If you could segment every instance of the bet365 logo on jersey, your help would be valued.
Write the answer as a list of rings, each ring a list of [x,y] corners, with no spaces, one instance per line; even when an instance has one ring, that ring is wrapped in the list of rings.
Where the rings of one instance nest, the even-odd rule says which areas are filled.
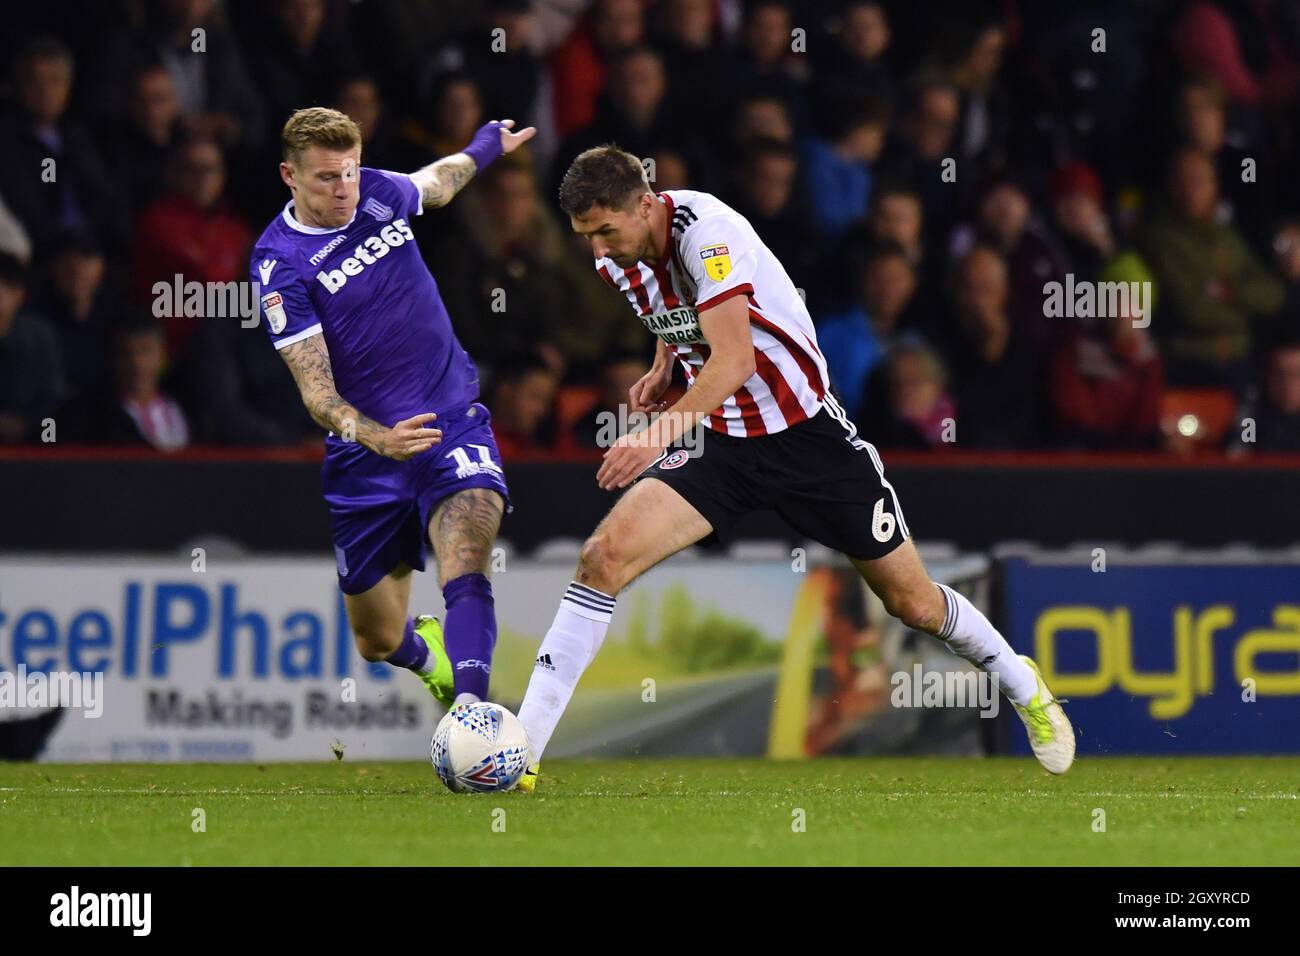
[[[370,236],[354,248],[352,255],[342,260],[338,268],[319,271],[316,277],[332,296],[345,286],[349,278],[360,274],[366,267],[374,264],[393,249],[415,239],[405,219],[399,218],[383,228],[377,235]]]

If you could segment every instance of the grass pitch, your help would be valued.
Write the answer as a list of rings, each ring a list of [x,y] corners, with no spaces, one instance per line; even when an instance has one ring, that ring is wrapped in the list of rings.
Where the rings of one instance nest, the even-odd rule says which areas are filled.
[[[454,795],[444,790],[426,763],[361,763],[234,765],[0,765],[0,865],[572,865],[1300,865],[1300,758],[1094,758],[1081,760],[1065,777],[1052,778],[1026,758],[863,758],[787,763],[747,760],[546,761],[537,794]],[[1105,832],[1095,830],[1099,810],[1104,811]],[[206,831],[195,832],[200,808]]]

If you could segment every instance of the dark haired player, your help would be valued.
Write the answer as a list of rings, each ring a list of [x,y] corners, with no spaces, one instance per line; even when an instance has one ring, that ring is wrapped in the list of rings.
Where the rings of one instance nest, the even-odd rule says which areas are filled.
[[[559,201],[574,231],[590,239],[598,273],[620,293],[659,341],[654,364],[628,395],[634,411],[663,413],[649,427],[622,437],[606,454],[596,478],[603,490],[630,487],[584,545],[576,572],[542,645],[520,713],[535,761],[539,760],[583,671],[602,645],[618,592],[655,564],[702,539],[725,536],[736,519],[754,510],[773,508],[800,533],[846,555],[891,614],[911,628],[934,635],[958,655],[994,677],[1025,723],[1033,751],[1045,770],[1063,774],[1074,760],[1075,739],[1071,724],[1029,657],[1018,656],[979,610],[957,591],[931,580],[908,533],[904,515],[875,448],[862,439],[835,398],[807,307],[783,268],[743,217],[710,194],[688,190],[651,191],[637,158],[611,145],[586,151],[576,158],[563,179]],[[682,364],[690,388],[670,409],[659,402],[670,382],[673,359]],[[702,453],[694,458],[673,444],[703,423]],[[520,784],[527,791],[536,786],[535,766]]]

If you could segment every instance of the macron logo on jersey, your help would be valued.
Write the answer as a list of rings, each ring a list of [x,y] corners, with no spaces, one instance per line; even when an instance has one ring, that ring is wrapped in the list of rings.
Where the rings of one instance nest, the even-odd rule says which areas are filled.
[[[408,241],[414,241],[414,236],[404,218],[399,218],[383,228],[378,235],[368,237],[363,243],[355,247],[352,255],[342,261],[337,269],[319,271],[316,277],[332,296],[340,291],[351,277],[355,277],[389,253],[392,248],[400,247]]]

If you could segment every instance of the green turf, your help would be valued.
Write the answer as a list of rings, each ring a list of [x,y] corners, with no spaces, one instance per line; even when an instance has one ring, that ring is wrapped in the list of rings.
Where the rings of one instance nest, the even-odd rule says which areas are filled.
[[[0,865],[499,864],[1218,865],[1300,865],[1300,758],[1081,760],[1065,778],[1050,778],[1028,759],[899,758],[825,760],[796,764],[746,760],[547,761],[537,794],[461,795],[444,792],[426,763],[359,763],[240,765],[0,765]],[[206,811],[206,832],[192,832],[193,809]],[[1106,832],[1093,832],[1094,809],[1105,810]],[[806,832],[793,832],[796,807],[806,812]]]

